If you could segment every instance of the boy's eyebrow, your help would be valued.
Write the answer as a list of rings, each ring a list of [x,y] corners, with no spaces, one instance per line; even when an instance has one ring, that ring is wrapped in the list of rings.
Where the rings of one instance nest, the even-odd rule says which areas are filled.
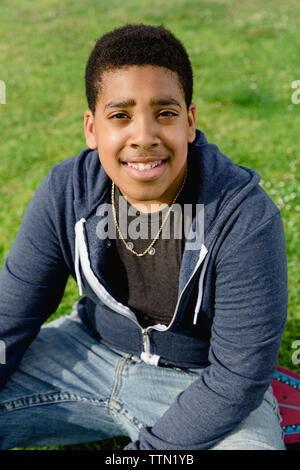
[[[104,112],[107,108],[127,108],[133,106],[137,105],[136,104],[135,100],[131,99],[126,100],[112,101],[111,101],[106,104],[104,108]]]
[[[136,105],[136,101],[133,99],[124,99],[126,100],[112,101],[108,102],[104,107],[104,111],[108,108],[112,109],[115,108],[125,108],[132,107]],[[151,100],[150,103],[151,106],[160,105],[162,106],[175,105],[181,108],[181,106],[179,102],[173,98],[169,97],[171,98],[160,98]]]
[[[151,100],[150,104],[153,106],[154,105],[163,105],[161,106],[175,105],[181,108],[181,106],[179,102],[175,99],[170,97],[171,98],[163,98],[159,99]]]

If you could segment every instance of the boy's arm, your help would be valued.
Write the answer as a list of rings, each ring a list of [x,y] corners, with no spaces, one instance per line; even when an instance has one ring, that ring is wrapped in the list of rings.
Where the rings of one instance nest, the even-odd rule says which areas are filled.
[[[17,366],[26,349],[37,334],[42,324],[56,309],[62,297],[68,276],[68,271],[64,262],[54,225],[54,210],[48,188],[49,174],[41,184],[34,195],[25,213],[18,233],[0,274],[0,339],[5,349],[5,361],[0,362],[0,386],[1,388]]]
[[[255,229],[229,252],[225,253],[222,259],[216,266],[215,303],[215,312],[209,354],[210,366],[206,368],[201,376],[177,397],[175,401],[153,427],[142,428],[138,440],[126,446],[125,450],[144,449],[176,450],[191,449],[208,449],[221,440],[253,410],[259,406],[266,390],[271,382],[277,363],[282,334],[286,320],[287,304],[287,274],[285,240],[280,213],[277,213]]]

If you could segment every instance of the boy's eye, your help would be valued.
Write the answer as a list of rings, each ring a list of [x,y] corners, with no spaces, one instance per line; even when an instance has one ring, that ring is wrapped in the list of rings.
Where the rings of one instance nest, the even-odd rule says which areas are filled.
[[[173,117],[177,116],[177,113],[170,111],[163,111],[159,113],[158,116],[159,117]]]
[[[129,119],[129,117],[126,113],[120,112],[118,112],[111,116],[110,117],[109,119],[121,120],[125,119]],[[157,114],[157,117],[176,117],[178,114],[176,112],[170,111],[162,111]]]
[[[120,113],[117,113],[110,117],[110,119],[121,119],[128,118],[128,116],[124,113],[118,112]]]

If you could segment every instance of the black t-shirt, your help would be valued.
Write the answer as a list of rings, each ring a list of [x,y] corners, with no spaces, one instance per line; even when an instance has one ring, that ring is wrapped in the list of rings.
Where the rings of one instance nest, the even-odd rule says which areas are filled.
[[[190,201],[188,177],[183,189],[166,220],[164,227],[159,237],[147,254],[139,257],[126,248],[116,229],[116,239],[110,239],[109,248],[107,252],[105,271],[104,275],[116,298],[131,309],[136,315],[140,324],[144,327],[156,324],[168,325],[172,320],[178,296],[178,280],[186,233],[183,201]],[[156,235],[169,209],[166,205],[163,210],[148,214],[138,211],[127,203],[117,187],[115,187],[115,206],[116,216],[124,239],[137,253],[141,253],[149,246]]]

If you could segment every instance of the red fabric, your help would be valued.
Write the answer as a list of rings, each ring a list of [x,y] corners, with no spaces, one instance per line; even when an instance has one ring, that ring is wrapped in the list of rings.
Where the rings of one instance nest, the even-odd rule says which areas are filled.
[[[280,412],[282,419],[281,425],[285,434],[284,435],[284,440],[285,444],[289,444],[300,443],[300,374],[278,365],[271,384],[272,386],[273,392],[278,402]]]

